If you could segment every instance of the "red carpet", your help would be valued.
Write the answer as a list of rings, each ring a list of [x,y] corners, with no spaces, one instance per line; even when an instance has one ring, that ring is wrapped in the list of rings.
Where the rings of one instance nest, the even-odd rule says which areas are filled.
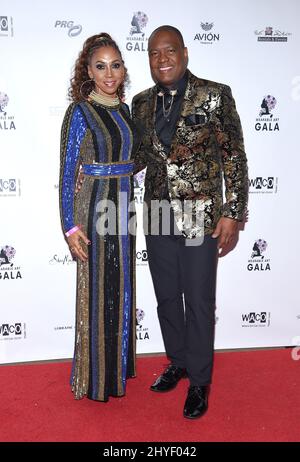
[[[94,402],[87,399],[75,401],[68,385],[71,362],[26,365],[0,366],[1,409],[0,418],[0,441],[49,442],[101,441],[114,442],[153,442],[250,441],[300,441],[300,362],[292,360],[290,349],[236,352],[216,353],[213,384],[210,395],[208,413],[199,420],[192,421],[182,418],[182,411],[188,383],[186,379],[181,381],[175,390],[165,394],[152,393],[148,387],[162,370],[167,360],[163,357],[138,358],[138,378],[128,380],[127,395],[123,398],[113,398],[107,403]]]

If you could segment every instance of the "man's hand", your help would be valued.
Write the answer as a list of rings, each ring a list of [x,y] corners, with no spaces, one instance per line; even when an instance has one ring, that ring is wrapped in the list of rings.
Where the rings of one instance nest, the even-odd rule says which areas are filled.
[[[238,229],[238,221],[227,217],[221,217],[217,224],[216,228],[213,234],[212,235],[213,238],[218,238],[218,243],[219,253],[223,252],[223,249],[227,247],[233,240],[237,233]]]

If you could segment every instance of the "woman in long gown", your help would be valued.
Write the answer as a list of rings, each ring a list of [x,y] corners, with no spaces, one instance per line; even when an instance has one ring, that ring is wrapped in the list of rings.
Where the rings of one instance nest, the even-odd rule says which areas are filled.
[[[124,396],[126,388],[126,379],[135,376],[135,245],[133,233],[128,232],[128,225],[134,218],[134,211],[130,210],[133,198],[133,158],[137,145],[134,127],[130,118],[128,107],[121,101],[124,97],[124,84],[127,74],[119,48],[108,34],[104,33],[87,38],[76,62],[70,90],[71,103],[66,112],[62,126],[61,140],[60,205],[62,226],[71,252],[77,260],[77,282],[75,347],[71,379],[72,392],[77,400],[86,396],[93,400],[108,401],[109,396]],[[80,191],[75,190],[79,172],[82,179]]]

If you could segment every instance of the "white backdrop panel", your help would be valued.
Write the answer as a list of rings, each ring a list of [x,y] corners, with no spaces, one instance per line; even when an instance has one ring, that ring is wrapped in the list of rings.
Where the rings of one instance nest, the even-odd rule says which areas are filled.
[[[219,260],[216,313],[216,349],[292,345],[300,334],[300,315],[298,283],[299,242],[296,231],[300,225],[296,205],[298,192],[297,177],[299,169],[298,144],[300,96],[300,74],[298,54],[300,47],[299,27],[300,5],[299,0],[212,0],[208,3],[197,0],[135,1],[131,3],[115,0],[113,11],[97,0],[67,1],[2,0],[0,6],[0,209],[1,218],[0,239],[0,314],[0,363],[71,357],[73,352],[76,266],[70,256],[60,229],[58,202],[59,143],[61,122],[68,103],[66,96],[72,67],[86,37],[106,30],[116,39],[123,53],[132,82],[126,98],[129,104],[134,94],[152,85],[147,56],[147,40],[152,30],[163,24],[173,24],[182,31],[189,51],[189,68],[195,75],[230,84],[241,117],[249,163],[250,182],[249,219],[240,235],[237,247]],[[145,243],[141,225],[142,183],[135,190],[139,226],[137,240],[137,307],[139,311],[137,330],[137,353],[159,352],[164,350],[157,317],[155,297],[149,273]],[[148,21],[141,34],[130,35],[132,17],[138,10],[146,14]],[[269,114],[260,115],[263,98],[272,95],[277,101]]]

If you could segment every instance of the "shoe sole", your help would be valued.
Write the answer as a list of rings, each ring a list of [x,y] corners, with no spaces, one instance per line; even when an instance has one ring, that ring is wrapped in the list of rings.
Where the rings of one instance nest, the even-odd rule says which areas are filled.
[[[184,418],[191,419],[189,420],[194,420],[199,418],[201,417],[207,412],[208,408],[206,409],[202,412],[202,413],[198,415],[193,417],[194,416],[187,416],[183,413]]]
[[[150,387],[149,389],[154,392],[159,393],[166,393],[171,391],[175,389],[177,385],[177,383],[175,386],[166,390],[161,390],[153,389]]]

